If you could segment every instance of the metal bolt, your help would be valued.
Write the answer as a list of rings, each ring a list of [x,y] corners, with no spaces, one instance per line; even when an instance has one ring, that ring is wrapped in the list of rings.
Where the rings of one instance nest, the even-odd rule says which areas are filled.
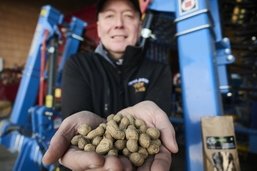
[[[50,47],[48,50],[49,53],[54,53],[55,49],[54,47]]]
[[[235,59],[233,55],[228,55],[227,58],[228,61],[233,61]]]
[[[227,48],[225,50],[225,54],[230,55],[231,53],[231,49]]]
[[[223,42],[228,42],[229,40],[226,36],[224,39],[223,37]]]

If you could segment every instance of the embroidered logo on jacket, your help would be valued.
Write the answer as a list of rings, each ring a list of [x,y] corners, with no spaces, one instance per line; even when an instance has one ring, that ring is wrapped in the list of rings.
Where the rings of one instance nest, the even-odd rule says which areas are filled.
[[[138,78],[136,79],[135,79],[129,82],[128,84],[129,86],[133,86],[135,90],[135,92],[145,92],[146,90],[146,84],[150,83],[149,82],[149,80],[145,78]]]

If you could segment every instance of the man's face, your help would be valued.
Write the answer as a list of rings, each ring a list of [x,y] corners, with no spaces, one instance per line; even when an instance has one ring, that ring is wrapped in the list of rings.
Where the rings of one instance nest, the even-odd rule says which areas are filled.
[[[99,13],[98,18],[97,27],[98,31],[98,35],[101,41],[107,50],[112,54],[114,58],[120,58],[123,54],[125,50],[128,45],[135,45],[138,39],[140,33],[141,25],[139,13],[135,11],[132,4],[127,0],[108,0],[105,5],[102,11]]]

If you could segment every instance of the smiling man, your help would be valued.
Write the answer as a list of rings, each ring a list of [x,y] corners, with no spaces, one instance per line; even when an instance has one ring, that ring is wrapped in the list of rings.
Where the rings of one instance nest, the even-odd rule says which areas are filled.
[[[136,2],[115,0],[117,1],[107,1],[105,5],[104,1],[100,2],[98,20],[97,24],[98,26],[98,35],[105,47],[114,58],[118,59],[122,57],[127,46],[129,45],[134,46],[138,40],[141,27],[139,5],[138,7]]]
[[[53,139],[47,153],[44,158],[44,162],[49,164],[62,156],[62,162],[65,166],[75,170],[85,170],[90,169],[93,162],[94,167],[105,168],[114,166],[117,167],[117,162],[122,164],[120,170],[132,170],[129,163],[123,162],[118,158],[105,158],[94,154],[96,158],[92,158],[85,153],[82,154],[73,149],[66,151],[69,148],[71,135],[74,133],[73,129],[81,122],[85,122],[91,125],[104,120],[107,116],[130,106],[138,106],[133,113],[142,119],[158,128],[162,129],[164,145],[159,155],[152,160],[150,160],[140,169],[145,170],[168,170],[171,163],[171,156],[170,154],[177,151],[174,129],[172,127],[166,114],[170,114],[171,98],[171,76],[170,69],[168,65],[152,61],[146,58],[141,48],[137,46],[141,28],[141,14],[138,0],[100,0],[97,5],[97,29],[100,43],[94,52],[81,52],[74,55],[66,62],[63,72],[62,87],[62,91],[61,114],[65,119]],[[83,169],[75,167],[83,165]]]
[[[124,108],[145,100],[150,100],[154,102],[163,110],[170,115],[171,95],[171,76],[170,69],[168,65],[152,61],[144,57],[144,53],[141,48],[136,45],[140,35],[141,25],[141,14],[138,0],[100,0],[97,5],[97,29],[100,40],[100,43],[93,53],[83,52],[76,54],[68,60],[64,68],[62,86],[62,114],[64,118],[75,113],[83,110],[87,110],[95,113],[102,117],[106,117],[112,113],[115,113]]]

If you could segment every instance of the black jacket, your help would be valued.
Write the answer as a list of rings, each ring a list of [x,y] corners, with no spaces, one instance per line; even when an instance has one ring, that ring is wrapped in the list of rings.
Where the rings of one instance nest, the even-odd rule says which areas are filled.
[[[104,117],[108,116],[109,114],[116,113],[120,110],[144,100],[152,100],[168,114],[170,113],[171,99],[171,75],[169,66],[167,65],[152,61],[143,57],[141,49],[139,48],[129,46],[126,50],[122,64],[117,64],[107,56],[106,51],[102,50],[98,48],[98,52],[92,53],[80,53],[73,56],[66,62],[63,72],[62,85],[62,100],[61,104],[63,117],[65,117],[79,111],[86,110],[90,111]]]

